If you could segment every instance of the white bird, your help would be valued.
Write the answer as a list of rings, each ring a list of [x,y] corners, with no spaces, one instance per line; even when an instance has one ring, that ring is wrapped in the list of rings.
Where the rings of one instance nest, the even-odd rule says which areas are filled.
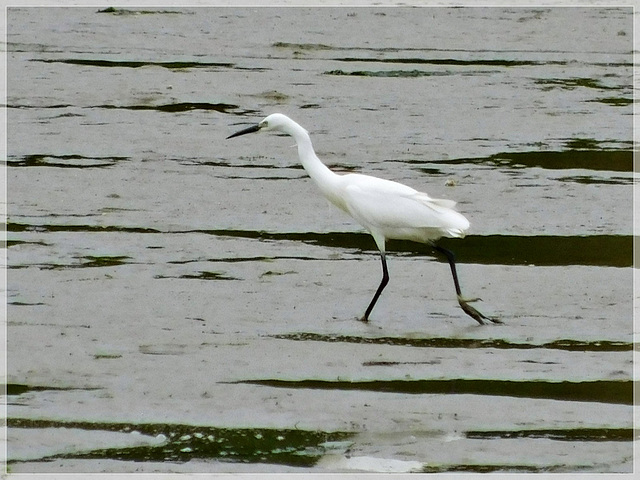
[[[367,322],[377,300],[389,281],[385,250],[386,239],[408,240],[428,244],[447,257],[451,270],[459,304],[464,311],[482,325],[486,319],[494,323],[502,323],[499,319],[485,316],[469,304],[480,298],[465,299],[462,295],[457,275],[454,256],[452,252],[435,244],[435,240],[443,237],[463,237],[470,225],[465,217],[453,209],[456,202],[443,199],[435,199],[406,185],[372,176],[351,173],[342,175],[335,173],[322,163],[315,153],[308,132],[284,114],[274,113],[255,125],[232,134],[227,139],[258,131],[278,131],[292,136],[297,144],[299,159],[307,173],[330,202],[351,216],[373,236],[381,255],[383,278],[361,320]]]

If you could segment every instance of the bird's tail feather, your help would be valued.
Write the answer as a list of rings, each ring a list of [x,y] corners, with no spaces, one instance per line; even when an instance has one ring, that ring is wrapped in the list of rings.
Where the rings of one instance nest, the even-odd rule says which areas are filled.
[[[422,193],[418,193],[416,196],[419,200],[426,204],[430,204],[430,206],[434,206],[452,209],[455,207],[456,203],[455,201],[447,199],[435,199],[430,197],[426,194]]]

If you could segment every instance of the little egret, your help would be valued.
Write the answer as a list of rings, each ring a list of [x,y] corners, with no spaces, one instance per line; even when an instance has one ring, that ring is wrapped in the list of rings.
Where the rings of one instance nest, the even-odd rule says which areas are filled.
[[[230,135],[227,139],[259,131],[278,131],[292,136],[297,144],[299,159],[307,173],[330,202],[351,216],[373,236],[381,255],[383,278],[361,320],[367,322],[376,302],[389,281],[385,244],[387,239],[407,240],[429,244],[432,248],[446,256],[451,269],[458,302],[464,312],[481,324],[486,320],[496,323],[502,323],[499,319],[486,316],[468,304],[481,299],[477,298],[467,299],[463,297],[457,276],[454,253],[435,244],[436,240],[442,237],[463,237],[470,224],[465,217],[453,209],[456,202],[443,199],[435,199],[408,186],[396,182],[360,174],[337,174],[324,165],[315,154],[308,132],[298,124],[283,114],[273,113],[259,123]]]

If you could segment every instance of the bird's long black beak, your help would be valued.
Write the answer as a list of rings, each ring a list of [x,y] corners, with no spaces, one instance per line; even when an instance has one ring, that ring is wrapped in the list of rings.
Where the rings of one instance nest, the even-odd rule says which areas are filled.
[[[252,126],[245,129],[239,131],[227,137],[227,139],[228,139],[246,134],[256,132],[260,130],[260,124],[257,124]]]

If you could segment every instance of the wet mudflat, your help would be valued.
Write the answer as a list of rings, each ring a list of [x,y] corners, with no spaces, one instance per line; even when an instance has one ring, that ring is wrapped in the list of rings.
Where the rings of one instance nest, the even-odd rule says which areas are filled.
[[[8,10],[8,456],[12,472],[631,472],[633,467],[632,154],[632,11],[624,8],[216,8],[182,9],[13,8]],[[291,139],[266,134],[224,141],[225,136],[277,110],[287,114],[309,129],[318,154],[333,170],[369,173],[405,183],[437,197],[454,199],[473,225],[468,238],[442,242],[457,253],[463,291],[483,298],[483,311],[503,318],[504,325],[479,326],[457,307],[447,264],[424,245],[389,242],[390,282],[367,325],[358,321],[380,280],[380,263],[372,238],[321,198],[297,161]]]

